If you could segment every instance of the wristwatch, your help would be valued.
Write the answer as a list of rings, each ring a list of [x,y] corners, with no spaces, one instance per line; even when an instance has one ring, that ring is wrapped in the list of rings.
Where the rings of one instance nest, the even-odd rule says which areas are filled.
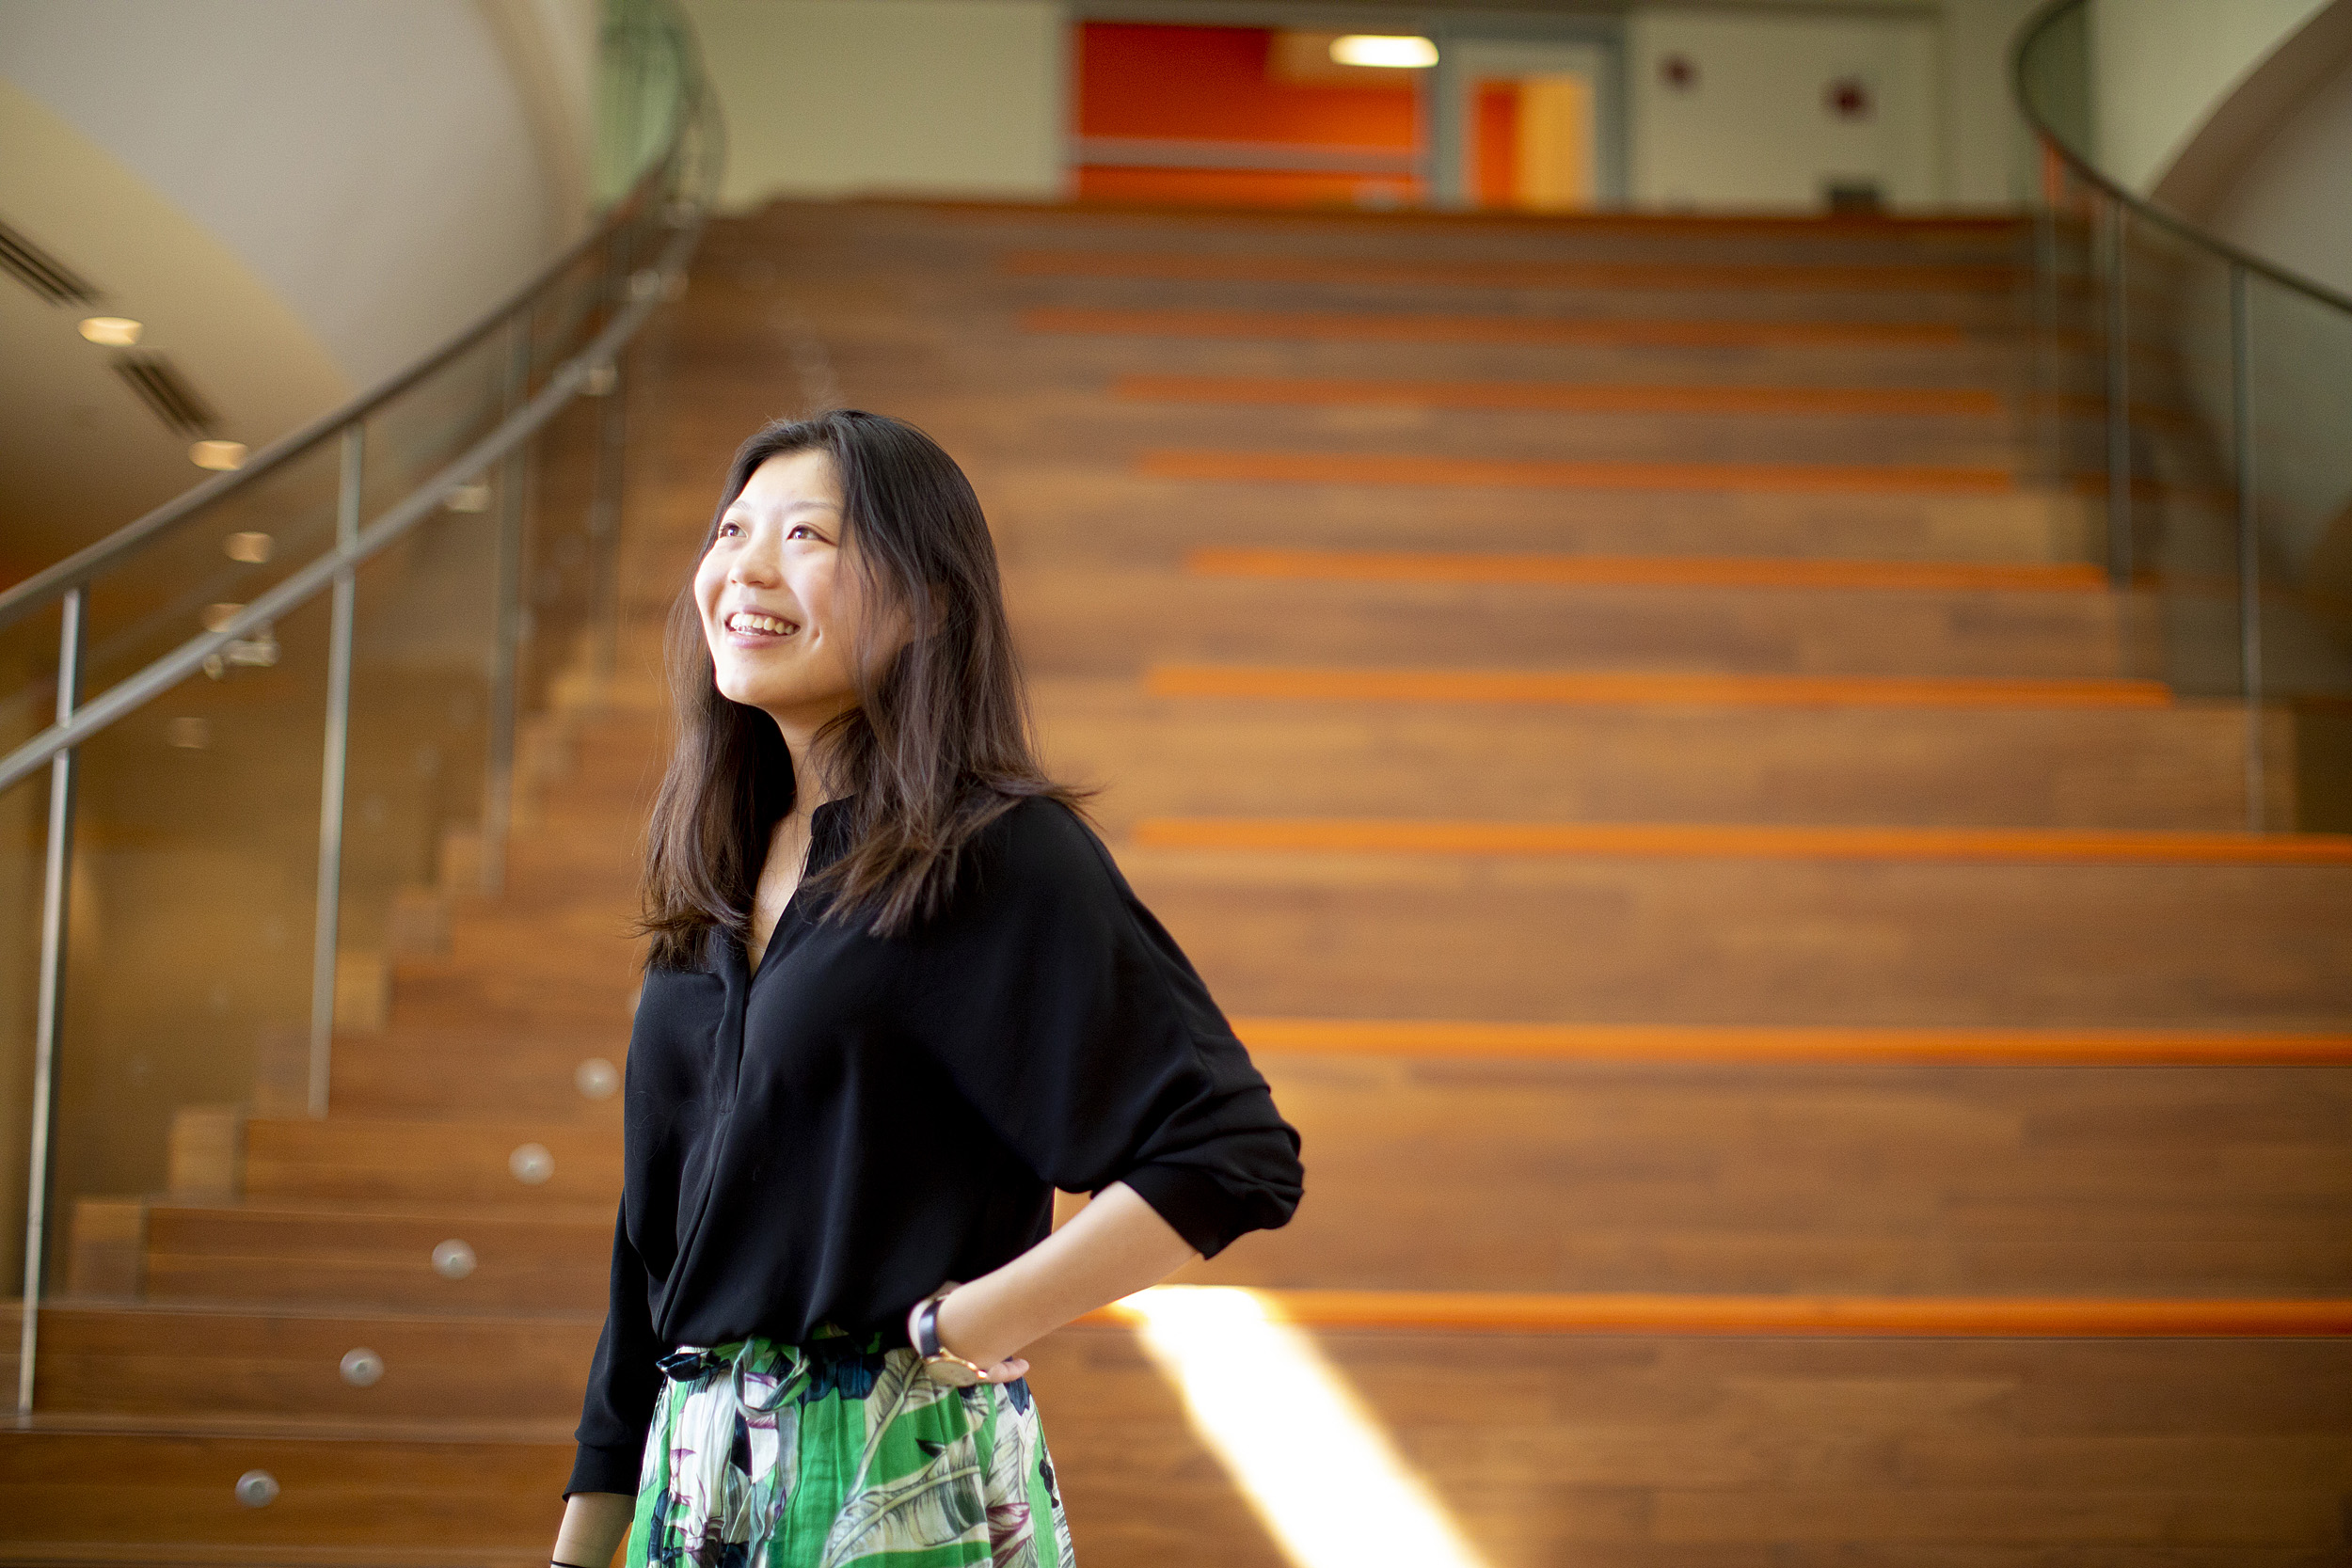
[[[917,1304],[909,1318],[909,1334],[913,1347],[924,1365],[951,1364],[969,1370],[978,1381],[988,1381],[987,1369],[946,1348],[940,1342],[937,1327],[937,1312],[946,1294],[955,1288],[952,1284]]]

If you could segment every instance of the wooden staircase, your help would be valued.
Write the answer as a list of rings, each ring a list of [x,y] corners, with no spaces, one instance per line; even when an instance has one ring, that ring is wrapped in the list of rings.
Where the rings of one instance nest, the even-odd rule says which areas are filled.
[[[2108,1564],[2273,1568],[2344,1560],[2352,1513],[2352,853],[2327,834],[2246,839],[2241,714],[2162,686],[2146,606],[2088,572],[2096,519],[2075,486],[2026,462],[2016,230],[1993,220],[1459,219],[788,204],[711,230],[635,437],[618,673],[564,682],[542,721],[501,898],[447,897],[412,923],[444,947],[394,962],[384,1027],[338,1037],[331,1117],[187,1114],[173,1194],[82,1206],[71,1294],[43,1312],[39,1417],[0,1441],[0,1561],[393,1564],[527,1562],[549,1542],[597,1323],[620,1162],[615,1098],[634,987],[630,856],[660,753],[658,631],[737,441],[765,417],[836,401],[914,418],[966,463],[991,512],[1052,763],[1084,784],[1122,866],[1207,975],[1305,1135],[1310,1195],[1292,1227],[1245,1241],[1189,1277],[1280,1291],[1492,1568]],[[1058,1333],[1034,1357],[1081,1553],[1091,1568],[1261,1568],[1285,1560],[1125,1327],[1102,1322]],[[1773,1304],[1844,1314],[1848,1328],[1792,1333]],[[2153,1335],[2132,1313],[2166,1302],[2204,1325]],[[2270,823],[2295,821],[2291,770],[2271,770]],[[2020,1304],[2085,1327],[2018,1333]],[[278,1483],[266,1507],[237,1501],[251,1471]],[[1931,1333],[1885,1305],[1933,1300]]]

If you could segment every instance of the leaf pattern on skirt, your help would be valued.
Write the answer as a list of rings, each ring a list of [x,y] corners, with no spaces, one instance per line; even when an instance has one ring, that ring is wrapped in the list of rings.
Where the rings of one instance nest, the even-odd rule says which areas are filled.
[[[627,1562],[633,1568],[1073,1568],[1068,1528],[1033,1400],[1025,1383],[960,1388],[930,1379],[913,1353],[822,1328],[807,1347],[786,1347],[759,1339],[664,1357],[665,1376],[648,1441]],[[746,1403],[738,1405],[731,1373],[739,1356]]]

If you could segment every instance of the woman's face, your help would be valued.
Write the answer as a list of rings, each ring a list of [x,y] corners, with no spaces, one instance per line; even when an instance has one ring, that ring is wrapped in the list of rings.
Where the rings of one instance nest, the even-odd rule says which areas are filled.
[[[730,700],[768,711],[790,739],[801,741],[833,718],[856,705],[856,653],[868,610],[857,574],[844,557],[843,497],[832,454],[821,449],[808,449],[770,458],[758,467],[721,519],[717,535],[696,571],[694,589],[719,691]],[[886,661],[907,641],[902,631],[876,639],[876,657]]]

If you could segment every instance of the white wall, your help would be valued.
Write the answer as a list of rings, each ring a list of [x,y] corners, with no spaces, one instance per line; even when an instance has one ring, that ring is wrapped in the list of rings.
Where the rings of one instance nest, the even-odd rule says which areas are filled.
[[[1067,111],[1066,16],[1054,0],[687,0],[728,127],[728,160],[721,202],[739,211],[780,195],[826,197],[865,193],[1051,199],[1063,192],[1062,150]]]
[[[2231,88],[2274,48],[2325,6],[2328,0],[2090,0],[2089,16],[2095,156],[2102,167],[2134,191],[2151,191]]]
[[[2031,137],[2016,106],[2010,84],[2010,51],[2017,34],[2042,0],[1945,0],[1943,10],[1944,111],[1943,133],[1944,198],[1960,206],[2010,205],[2028,198],[2032,168]]]
[[[1636,205],[1814,209],[1830,180],[1874,180],[1891,204],[1928,204],[1941,199],[1937,22],[1927,15],[1747,14],[1659,8],[1634,12],[1626,23],[1630,196]],[[1840,120],[1824,103],[1830,83],[1848,75],[1867,83],[1876,106],[1867,119]],[[1677,92],[1661,82],[1660,61],[1678,52],[1698,69],[1695,87]]]
[[[2352,294],[2352,71],[2345,71],[2308,100],[2242,171],[2231,194],[2210,215],[2210,226],[2233,244],[2344,293]]]
[[[533,112],[489,12],[474,0],[13,0],[0,7],[0,72],[119,161],[241,258],[304,321],[353,383],[365,386],[398,370],[525,279],[577,223],[533,127]]]

